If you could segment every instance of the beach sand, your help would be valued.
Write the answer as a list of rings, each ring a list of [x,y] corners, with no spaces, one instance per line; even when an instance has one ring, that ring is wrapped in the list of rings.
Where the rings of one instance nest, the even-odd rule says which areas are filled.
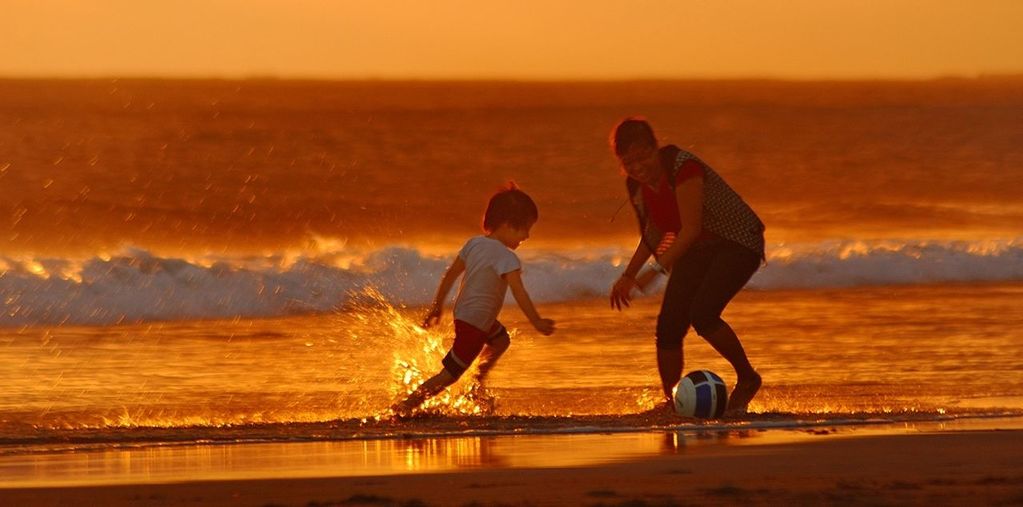
[[[773,505],[804,504],[877,505],[908,504],[953,505],[1023,505],[1023,429],[897,434],[828,436],[782,444],[683,446],[675,453],[595,466],[556,468],[511,468],[465,469],[453,472],[375,476],[211,481],[54,488],[0,489],[0,505],[245,505],[708,505]]]

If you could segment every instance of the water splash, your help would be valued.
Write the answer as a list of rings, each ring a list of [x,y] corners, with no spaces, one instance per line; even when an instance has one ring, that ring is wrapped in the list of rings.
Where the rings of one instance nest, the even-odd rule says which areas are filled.
[[[389,392],[393,402],[400,402],[443,368],[442,361],[455,330],[449,319],[429,329],[424,328],[400,306],[392,305],[379,290],[373,287],[366,287],[353,296],[352,301],[358,302],[348,307],[363,324],[384,323],[390,335],[386,341],[394,345]],[[442,415],[484,415],[492,412],[492,394],[477,382],[468,379],[476,379],[478,371],[475,363],[465,373],[461,380],[424,402],[419,409],[424,412]],[[385,411],[375,415],[376,418],[386,417],[389,413]]]

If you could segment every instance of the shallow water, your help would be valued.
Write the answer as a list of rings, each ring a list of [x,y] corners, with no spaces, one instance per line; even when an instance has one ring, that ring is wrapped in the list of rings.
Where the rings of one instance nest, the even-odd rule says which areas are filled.
[[[623,200],[622,178],[606,146],[606,133],[624,114],[647,114],[664,140],[691,149],[729,180],[767,222],[768,261],[725,313],[766,382],[752,407],[755,422],[906,417],[922,421],[1023,411],[1023,235],[1023,207],[1023,85],[1016,79],[888,83],[679,82],[615,83],[347,83],[240,81],[0,81],[0,371],[9,372],[0,391],[0,451],[11,456],[58,443],[115,447],[142,442],[338,439],[456,432],[458,427],[528,431],[581,426],[632,430],[673,425],[673,420],[643,415],[659,399],[652,340],[658,298],[651,294],[621,315],[607,309],[606,293],[635,244],[635,222]],[[466,237],[478,233],[480,211],[493,189],[511,178],[519,182],[540,205],[541,219],[521,249],[525,281],[544,315],[558,320],[559,332],[549,338],[533,333],[510,302],[501,319],[514,331],[512,347],[486,386],[497,402],[492,411],[465,382],[428,404],[425,416],[397,422],[378,419],[388,405],[435,371],[451,339],[451,320],[429,334],[415,326],[445,267]],[[687,369],[712,369],[732,384],[735,375],[698,336],[688,337]]]
[[[0,398],[0,433],[10,441],[63,430],[147,427],[177,428],[186,440],[191,427],[369,419],[384,415],[389,404],[440,368],[440,360],[451,341],[450,323],[428,333],[415,325],[418,309],[397,309],[378,301],[338,314],[282,319],[165,323],[138,326],[29,328],[0,333],[0,368],[20,373],[8,379]],[[724,315],[740,335],[753,362],[766,381],[751,409],[755,413],[809,415],[928,413],[934,415],[1023,409],[1023,342],[1018,334],[1023,322],[1020,285],[944,286],[867,288],[826,291],[743,291]],[[428,412],[452,415],[541,416],[638,414],[653,407],[658,397],[652,338],[658,298],[647,297],[622,314],[610,310],[604,300],[545,305],[543,310],[558,322],[559,333],[546,338],[530,330],[516,309],[506,311],[505,322],[513,332],[512,346],[487,383],[497,405],[492,412],[472,398],[469,382],[462,382],[426,405]],[[698,336],[686,338],[686,368],[717,371],[730,386],[735,374]],[[131,434],[119,433],[110,436],[115,441]],[[417,432],[415,419],[406,428]]]

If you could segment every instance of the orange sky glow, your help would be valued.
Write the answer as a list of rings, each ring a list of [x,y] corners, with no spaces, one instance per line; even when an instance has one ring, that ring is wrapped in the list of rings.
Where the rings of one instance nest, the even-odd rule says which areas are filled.
[[[78,77],[147,76],[174,77],[229,77],[511,79],[591,79],[757,77],[806,79],[825,78],[919,78],[1023,73],[1023,0],[786,0],[778,3],[759,0],[499,0],[495,1],[433,0],[427,2],[407,0],[3,0],[3,41],[0,45],[0,76]]]

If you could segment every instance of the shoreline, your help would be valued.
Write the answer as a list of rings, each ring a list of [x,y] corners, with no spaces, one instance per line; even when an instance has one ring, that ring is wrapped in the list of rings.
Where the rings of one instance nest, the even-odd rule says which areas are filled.
[[[418,440],[473,437],[498,437],[516,435],[552,436],[665,432],[705,432],[803,430],[818,432],[853,431],[897,425],[961,425],[975,430],[998,429],[998,421],[1009,421],[1009,427],[1023,429],[1023,410],[1007,409],[983,409],[951,413],[924,411],[916,412],[830,414],[751,413],[743,416],[710,420],[681,418],[669,413],[648,412],[632,414],[562,416],[459,416],[424,414],[409,419],[359,418],[317,422],[293,422],[164,427],[160,426],[129,426],[101,428],[55,429],[35,429],[34,434],[17,437],[0,435],[0,457],[19,454],[86,451],[97,449],[137,448],[149,446],[228,445],[254,443],[293,443],[395,440]]]
[[[308,505],[312,504],[377,505],[460,505],[471,503],[486,505],[571,505],[575,504],[632,505],[838,503],[863,504],[892,503],[968,504],[1023,503],[1023,429],[986,429],[873,435],[853,433],[842,438],[809,438],[796,442],[743,445],[682,445],[654,456],[631,457],[606,463],[542,467],[484,467],[471,463],[459,469],[432,472],[344,476],[345,469],[336,469],[331,476],[233,479],[203,477],[158,484],[90,485],[0,489],[0,503],[11,505]],[[279,458],[267,454],[270,463]]]

